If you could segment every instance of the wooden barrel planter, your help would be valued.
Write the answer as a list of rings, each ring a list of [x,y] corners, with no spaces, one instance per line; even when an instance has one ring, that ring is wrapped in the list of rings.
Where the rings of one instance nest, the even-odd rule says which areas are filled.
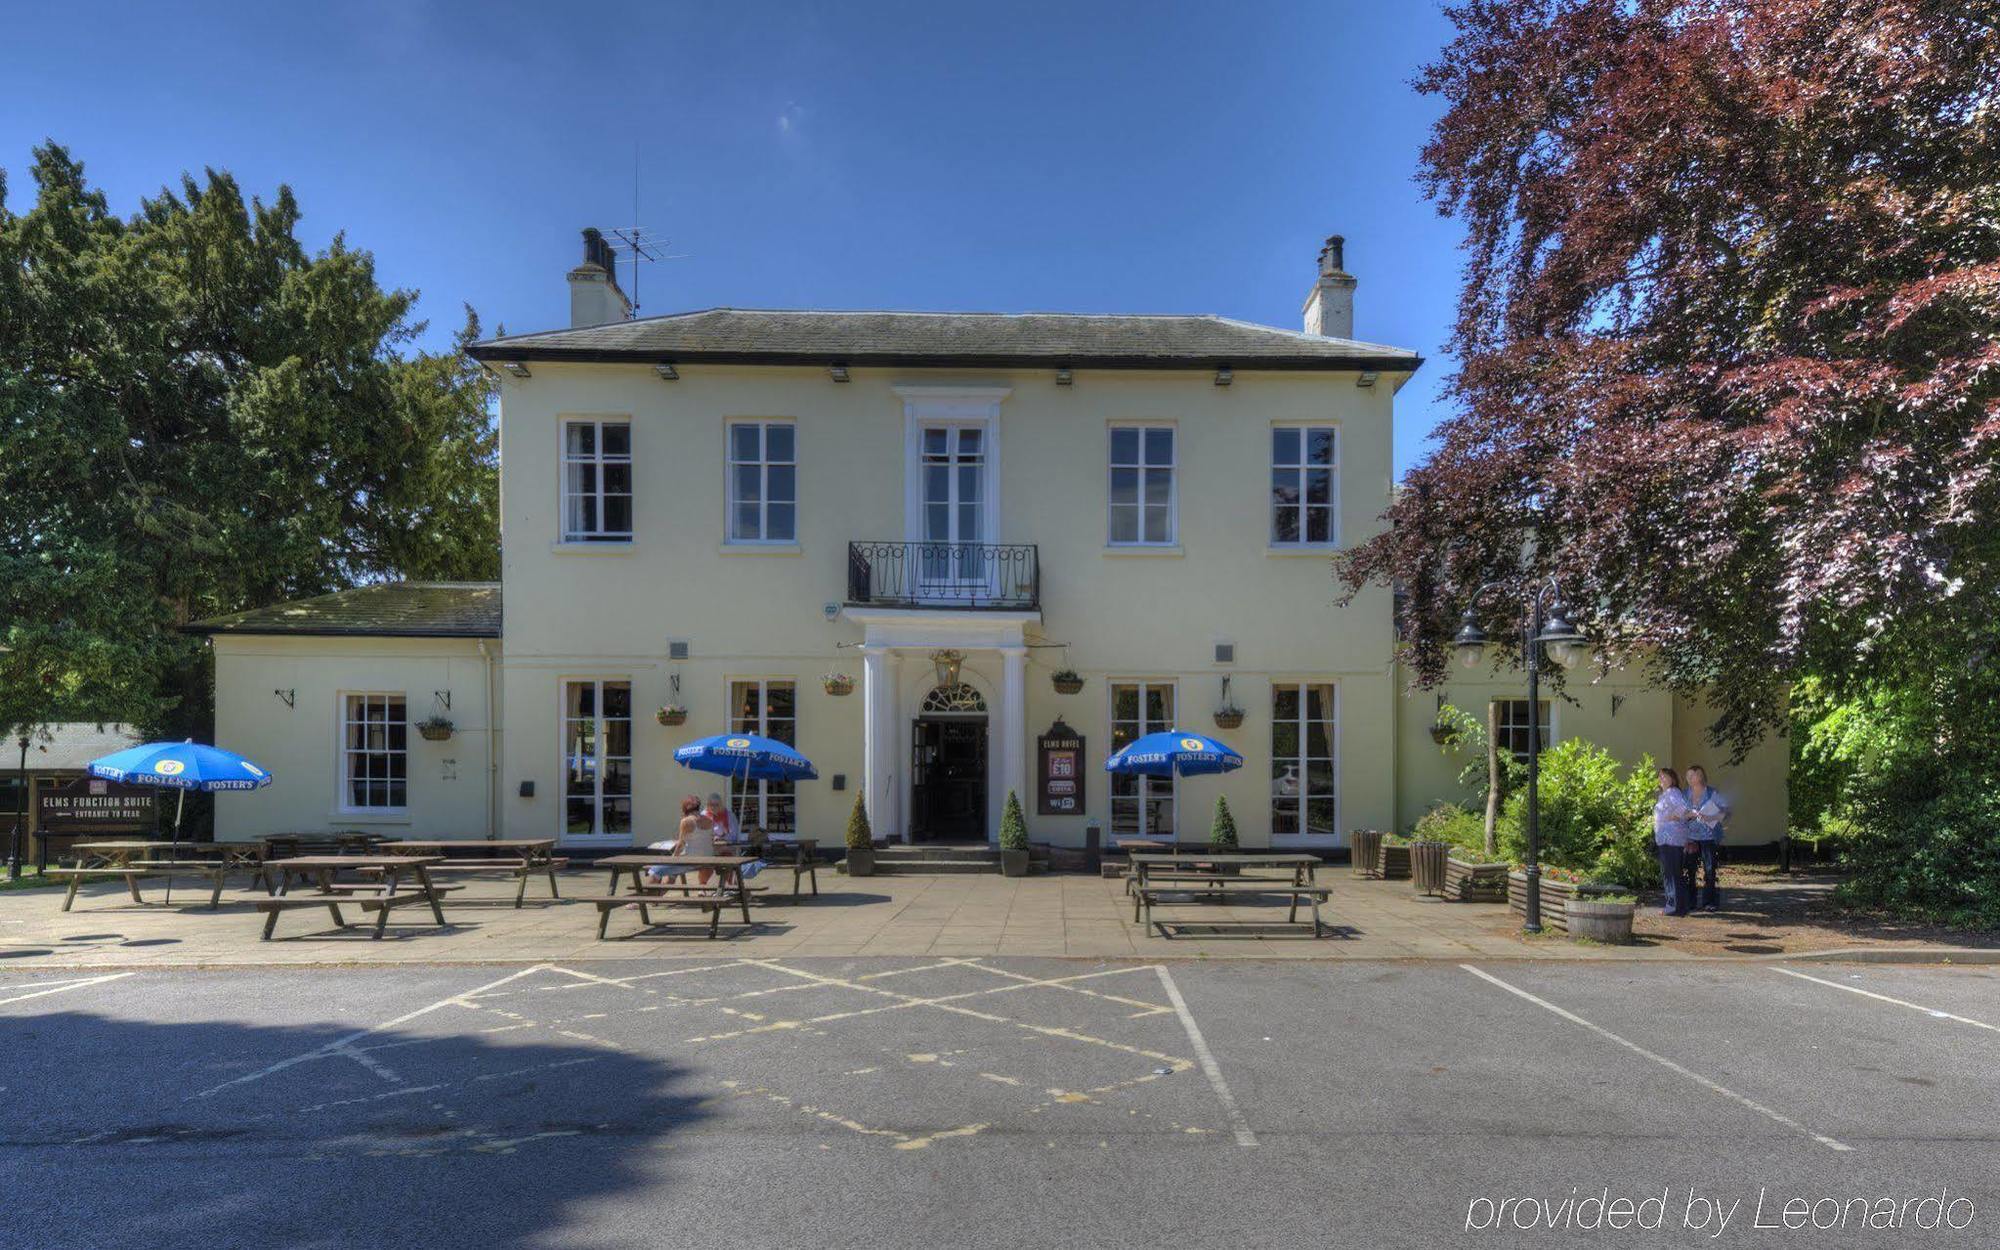
[[[1408,847],[1414,888],[1420,894],[1441,896],[1444,892],[1446,868],[1450,845],[1446,842],[1418,840]]]
[[[1573,896],[1566,901],[1564,911],[1568,932],[1572,938],[1585,939],[1611,944],[1629,944],[1633,941],[1632,928],[1635,905],[1628,902],[1607,902],[1585,897]]]
[[[1407,843],[1393,844],[1384,839],[1378,844],[1376,859],[1376,877],[1385,880],[1402,880],[1411,878],[1411,847]]]
[[[1593,895],[1619,893],[1615,887],[1566,882],[1544,875],[1541,880],[1542,921],[1545,927],[1570,932],[1566,905],[1573,898],[1589,898]],[[1526,917],[1526,877],[1524,872],[1514,871],[1508,875],[1508,901],[1512,911]]]
[[[1445,868],[1444,896],[1449,901],[1498,903],[1508,901],[1508,866],[1503,863],[1475,863],[1448,856]]]
[[[1377,862],[1384,832],[1377,830],[1354,830],[1350,837],[1351,871],[1356,878],[1376,878],[1380,875]]]

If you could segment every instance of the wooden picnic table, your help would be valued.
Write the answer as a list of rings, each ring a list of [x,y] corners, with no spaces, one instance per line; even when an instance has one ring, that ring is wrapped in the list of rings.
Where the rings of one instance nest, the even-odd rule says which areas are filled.
[[[583,900],[593,903],[599,911],[599,939],[606,936],[610,911],[623,906],[637,906],[645,927],[656,927],[650,916],[651,906],[693,908],[709,912],[709,938],[717,936],[721,911],[733,904],[740,912],[744,926],[753,925],[749,909],[749,893],[740,870],[750,859],[746,856],[679,856],[656,850],[649,853],[606,856],[595,861],[595,866],[610,869],[608,893],[602,897]],[[704,868],[716,871],[716,894],[703,894],[697,886],[668,884],[649,885],[644,881],[643,869],[654,864],[667,864],[690,875]],[[629,872],[632,878],[632,891],[621,896],[618,886],[620,876]]]
[[[768,868],[789,870],[793,875],[792,902],[801,901],[801,878],[809,877],[812,896],[817,897],[817,839],[807,838],[767,839],[763,841],[753,841],[747,844],[748,853],[765,861]]]
[[[322,855],[300,856],[268,861],[265,868],[278,874],[277,896],[255,901],[254,908],[267,914],[262,938],[270,940],[280,912],[319,906],[328,907],[336,925],[343,929],[349,927],[339,908],[343,900],[378,915],[372,938],[382,938],[390,910],[406,903],[427,902],[439,927],[449,927],[440,907],[440,895],[462,887],[435,885],[427,869],[443,861],[441,856],[391,855]],[[293,896],[288,893],[294,881],[311,881],[317,888],[312,896]],[[336,879],[341,872],[362,872],[374,880],[345,884]],[[401,889],[404,877],[414,877],[414,889],[404,893]]]
[[[501,839],[469,839],[453,840],[404,840],[386,845],[381,849],[389,854],[438,856],[440,862],[432,866],[432,871],[507,871],[518,879],[515,908],[523,907],[529,876],[545,874],[552,899],[560,898],[555,872],[568,866],[569,859],[554,856],[555,838]],[[474,855],[454,856],[453,850],[475,851]]]
[[[1311,901],[1313,937],[1319,937],[1322,930],[1319,907],[1329,894],[1326,888],[1315,885],[1314,876],[1319,857],[1304,853],[1217,853],[1131,854],[1133,876],[1127,886],[1134,901],[1134,923],[1144,920],[1148,933],[1153,927],[1151,908],[1171,894],[1183,894],[1219,902],[1232,895],[1289,897],[1291,908],[1288,920],[1295,922],[1300,898]],[[1243,873],[1245,869],[1280,869],[1275,874]],[[1223,868],[1238,869],[1236,873],[1224,873]],[[1169,936],[1162,922],[1161,933]]]
[[[210,909],[218,908],[227,873],[247,869],[253,871],[269,893],[270,882],[263,869],[260,844],[239,842],[174,842],[159,840],[126,839],[74,842],[75,864],[47,870],[44,875],[70,879],[60,910],[70,911],[85,880],[94,877],[122,877],[135,904],[145,902],[138,885],[142,877],[161,876],[169,878],[168,897],[170,902],[172,875],[182,875],[208,879],[211,888]]]

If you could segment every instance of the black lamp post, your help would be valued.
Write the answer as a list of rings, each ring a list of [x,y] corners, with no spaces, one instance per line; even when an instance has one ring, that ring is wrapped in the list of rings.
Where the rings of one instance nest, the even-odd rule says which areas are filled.
[[[1526,815],[1527,822],[1526,907],[1524,931],[1531,934],[1542,932],[1539,851],[1539,753],[1542,746],[1539,723],[1539,687],[1542,648],[1547,646],[1550,658],[1566,669],[1573,666],[1587,651],[1587,639],[1570,625],[1560,604],[1559,591],[1551,579],[1538,586],[1531,597],[1523,637],[1528,680],[1528,724],[1529,736]],[[1504,587],[1504,583],[1492,582],[1477,589],[1463,612],[1460,629],[1452,642],[1464,667],[1473,668],[1480,664],[1488,638],[1475,619],[1474,606],[1487,592]]]
[[[20,767],[17,782],[17,806],[16,817],[10,840],[9,852],[6,863],[6,874],[9,881],[19,880],[23,838],[25,831],[25,809],[29,784],[26,769],[26,761],[31,742],[30,736],[24,731],[18,740],[20,755]]]

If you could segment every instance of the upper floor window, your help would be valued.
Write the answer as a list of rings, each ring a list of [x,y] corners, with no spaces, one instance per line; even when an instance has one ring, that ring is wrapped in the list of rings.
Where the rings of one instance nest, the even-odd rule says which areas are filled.
[[[796,541],[796,478],[795,429],[791,422],[742,421],[729,424],[728,506],[729,541],[747,543],[790,543]]]
[[[1274,426],[1272,433],[1271,543],[1280,546],[1329,545],[1337,543],[1337,430],[1330,425]]]
[[[562,489],[563,542],[630,542],[633,534],[631,423],[623,421],[565,420]]]
[[[1529,757],[1529,741],[1531,726],[1528,700],[1494,700],[1498,713],[1497,745],[1510,753],[1517,763],[1526,764]],[[1550,702],[1539,699],[1535,704],[1535,716],[1532,724],[1542,750],[1552,747]]]
[[[400,693],[347,694],[344,700],[343,723],[342,807],[351,810],[377,809],[398,810],[408,807],[408,758],[406,697]]]
[[[1175,428],[1168,426],[1120,425],[1110,429],[1109,542],[1113,545],[1171,545],[1176,538]]]

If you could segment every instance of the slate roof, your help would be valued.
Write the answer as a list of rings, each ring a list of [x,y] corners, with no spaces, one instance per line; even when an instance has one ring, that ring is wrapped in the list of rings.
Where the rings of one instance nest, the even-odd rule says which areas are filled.
[[[135,729],[120,723],[69,722],[40,726],[31,732],[27,766],[30,772],[84,770],[90,761],[140,743],[143,739]],[[14,772],[20,758],[11,743],[8,750],[0,751],[0,771]]]
[[[186,626],[187,632],[204,634],[263,635],[499,638],[501,631],[501,585],[496,582],[460,583],[399,582],[375,584],[196,622]]]
[[[768,310],[717,308],[572,329],[510,336],[474,343],[468,354],[484,362],[517,361],[930,366],[1156,368],[1414,371],[1422,362],[1416,353],[1395,347],[1313,335],[1209,315],[1136,315],[953,313],[874,311]]]

